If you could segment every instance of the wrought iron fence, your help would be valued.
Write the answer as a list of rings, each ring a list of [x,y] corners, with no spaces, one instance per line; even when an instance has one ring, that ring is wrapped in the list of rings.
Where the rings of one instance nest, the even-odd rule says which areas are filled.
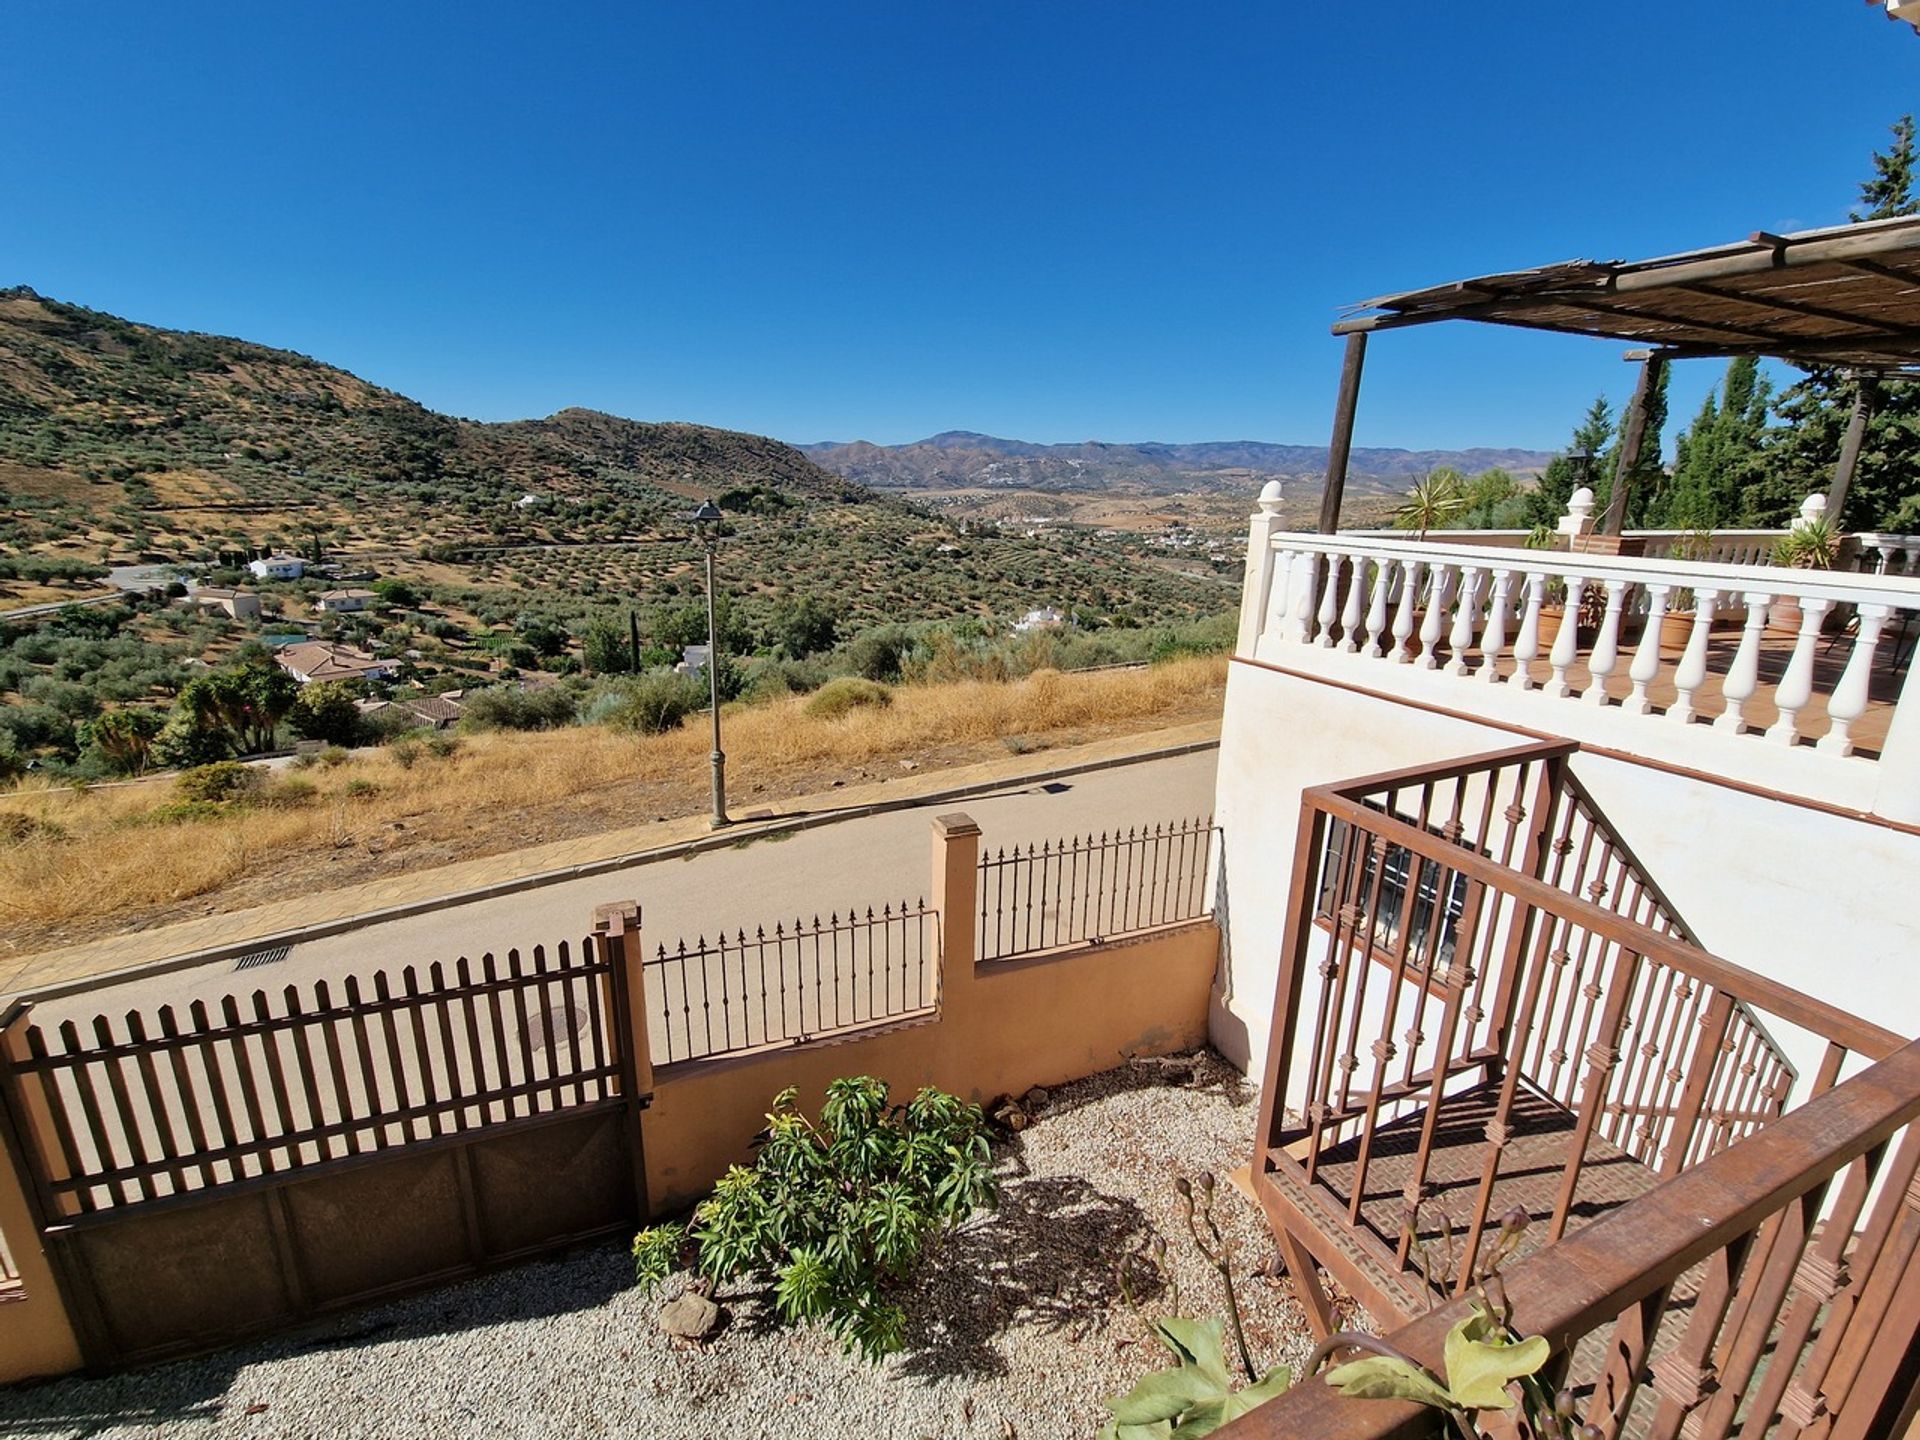
[[[936,1003],[937,978],[928,973],[928,926],[935,913],[924,902],[900,903],[826,918],[731,932],[658,949],[645,963],[645,985],[654,1058],[663,1063],[721,1055],[771,1045],[800,1043],[822,1035],[929,1011]]]
[[[1016,846],[983,855],[979,869],[978,959],[990,961],[1081,943],[1096,943],[1203,916],[1211,911],[1206,882],[1215,827],[1208,817]]]

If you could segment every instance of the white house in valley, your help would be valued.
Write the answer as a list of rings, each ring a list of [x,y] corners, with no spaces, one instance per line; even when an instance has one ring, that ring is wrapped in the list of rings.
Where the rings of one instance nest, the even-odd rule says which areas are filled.
[[[250,561],[248,568],[256,578],[268,580],[290,580],[302,578],[307,563],[302,557],[281,553]]]

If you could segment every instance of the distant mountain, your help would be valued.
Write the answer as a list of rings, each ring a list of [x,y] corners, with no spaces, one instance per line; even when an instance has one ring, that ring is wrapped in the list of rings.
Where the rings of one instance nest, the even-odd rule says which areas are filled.
[[[1241,492],[1270,478],[1316,484],[1324,477],[1328,448],[1252,441],[1040,444],[951,430],[912,444],[881,446],[862,441],[805,444],[797,447],[825,468],[857,483],[883,490],[997,489],[1064,492],[1115,490],[1146,494]],[[1539,473],[1552,457],[1551,453],[1512,448],[1479,447],[1459,450],[1354,449],[1350,458],[1349,491],[1358,494],[1402,493],[1425,471],[1449,465],[1469,474],[1500,466],[1521,477]]]

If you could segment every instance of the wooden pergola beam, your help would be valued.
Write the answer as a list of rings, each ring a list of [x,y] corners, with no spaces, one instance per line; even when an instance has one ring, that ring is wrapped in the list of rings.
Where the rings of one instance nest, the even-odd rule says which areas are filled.
[[[1319,520],[1319,532],[1325,534],[1337,533],[1350,457],[1358,397],[1364,364],[1367,336],[1361,332],[1347,335]]]
[[[1658,351],[1642,359],[1635,389],[1623,421],[1621,444],[1607,507],[1598,533],[1616,536],[1622,533],[1633,475],[1638,466],[1644,439],[1648,401],[1666,359]]]

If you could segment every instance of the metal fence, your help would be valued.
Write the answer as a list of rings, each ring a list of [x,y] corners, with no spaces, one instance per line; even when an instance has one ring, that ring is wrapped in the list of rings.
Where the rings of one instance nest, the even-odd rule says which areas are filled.
[[[936,1004],[937,977],[929,976],[929,924],[934,915],[924,900],[895,905],[776,926],[719,933],[715,939],[659,947],[644,967],[650,1038],[657,1064],[708,1057],[779,1044],[798,1044],[825,1034],[929,1011]]]
[[[619,1059],[609,1051],[607,1010],[614,1004],[612,968],[590,940],[505,954],[399,971],[397,982],[376,971],[366,989],[351,975],[336,990],[325,981],[221,999],[216,1009],[195,1000],[182,1016],[172,1007],[62,1023],[51,1033],[27,1026],[24,1053],[8,1059],[6,1081],[47,1111],[57,1146],[44,1181],[51,1214],[91,1213],[203,1190],[619,1097]]]
[[[978,959],[991,961],[1078,943],[1096,943],[1206,915],[1211,909],[1206,883],[1215,826],[1209,817],[1002,849],[983,855],[979,869]]]

